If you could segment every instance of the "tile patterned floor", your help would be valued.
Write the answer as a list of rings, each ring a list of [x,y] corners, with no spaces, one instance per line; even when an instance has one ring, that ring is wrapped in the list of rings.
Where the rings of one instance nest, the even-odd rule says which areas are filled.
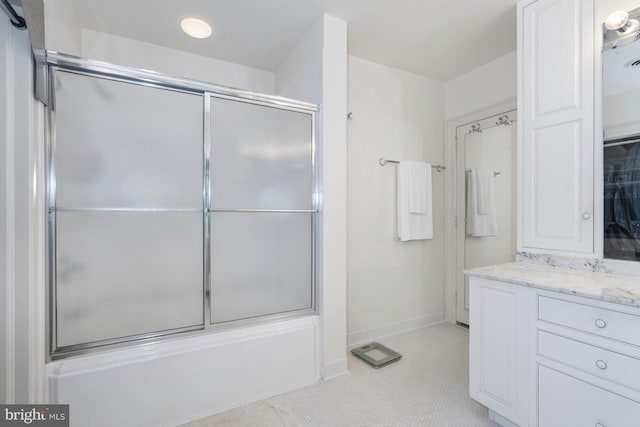
[[[389,427],[494,427],[499,425],[487,419],[487,409],[468,398],[468,330],[449,324],[441,324],[379,340],[383,344],[402,354],[403,358],[399,361],[375,370],[362,361],[349,355],[349,374],[302,389],[247,405],[186,424],[182,427],[358,427],[362,426]]]

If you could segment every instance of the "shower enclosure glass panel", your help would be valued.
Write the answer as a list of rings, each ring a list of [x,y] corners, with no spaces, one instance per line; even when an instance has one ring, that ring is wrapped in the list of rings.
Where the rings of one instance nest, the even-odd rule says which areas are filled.
[[[58,212],[57,217],[57,344],[60,347],[203,324],[202,229],[202,214],[197,212],[93,212]]]
[[[212,216],[211,279],[211,308],[212,322],[217,323],[297,310],[312,308],[311,291],[311,240],[312,214],[308,213],[301,214],[295,213],[216,212]]]
[[[313,271],[312,235],[314,222],[313,185],[313,116],[307,113],[211,96],[210,100],[211,134],[211,270],[211,324],[313,308]]]
[[[312,115],[294,111],[212,97],[211,102],[211,203],[213,209],[252,209],[307,210],[312,209]]]
[[[263,95],[52,53],[48,57],[49,87],[47,150],[48,315],[50,359],[56,359],[135,342],[155,340],[168,335],[314,314],[316,274],[319,184],[315,170],[315,105]]]
[[[71,346],[160,333],[164,331],[202,328],[204,324],[203,197],[204,179],[203,168],[203,95],[58,70],[53,71],[52,135],[49,192],[50,228],[53,234],[52,259],[51,318],[53,325],[52,351],[63,351]]]
[[[55,81],[56,135],[55,147],[56,201],[58,207],[109,208],[141,208],[202,209],[203,103],[202,96],[65,72],[57,72]]]

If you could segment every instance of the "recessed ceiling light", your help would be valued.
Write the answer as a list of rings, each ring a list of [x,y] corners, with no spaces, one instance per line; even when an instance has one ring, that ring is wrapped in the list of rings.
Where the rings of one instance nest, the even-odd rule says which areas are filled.
[[[192,17],[188,17],[181,20],[181,27],[184,32],[190,36],[196,38],[200,39],[204,39],[210,37],[212,33],[212,27],[206,22],[200,19]]]

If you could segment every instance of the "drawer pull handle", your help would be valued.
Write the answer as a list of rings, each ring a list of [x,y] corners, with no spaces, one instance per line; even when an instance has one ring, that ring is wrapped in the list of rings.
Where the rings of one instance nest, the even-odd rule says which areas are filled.
[[[596,422],[595,427],[605,427],[605,425],[601,423],[597,423]]]
[[[605,370],[607,367],[607,363],[601,360],[597,360],[595,363],[598,368],[602,370]]]
[[[599,319],[595,320],[595,325],[599,328],[605,328],[607,324],[606,323],[603,319]]]

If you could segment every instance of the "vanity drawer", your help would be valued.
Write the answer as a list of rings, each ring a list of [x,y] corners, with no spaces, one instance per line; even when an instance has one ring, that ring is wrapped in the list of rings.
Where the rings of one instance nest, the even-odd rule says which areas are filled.
[[[545,321],[627,343],[640,346],[640,316],[597,307],[543,296],[538,296],[538,319]]]
[[[635,358],[597,347],[551,333],[543,331],[538,331],[538,354],[582,371],[640,392],[640,360]]]
[[[600,427],[614,426],[619,427],[638,427],[640,418],[640,403],[636,402],[541,365],[538,365],[538,427],[547,427],[589,426]]]

